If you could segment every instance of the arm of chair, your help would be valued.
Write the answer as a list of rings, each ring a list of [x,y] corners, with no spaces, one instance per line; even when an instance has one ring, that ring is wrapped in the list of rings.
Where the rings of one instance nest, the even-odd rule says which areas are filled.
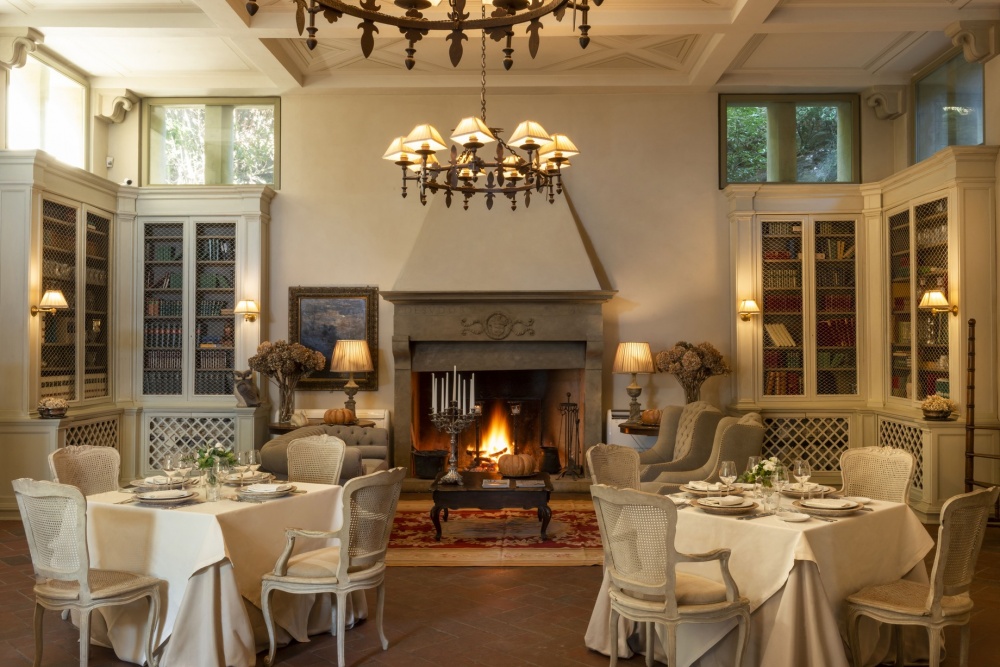
[[[296,537],[317,538],[335,538],[340,537],[340,531],[334,531],[312,530],[293,528],[287,528],[285,532],[286,534],[286,544],[285,548],[279,557],[273,570],[274,576],[285,576],[287,572],[287,564],[294,548]]]
[[[680,406],[668,406],[663,409],[656,442],[651,448],[640,453],[640,464],[653,464],[666,463],[673,459],[673,450],[682,409]]]
[[[727,601],[732,602],[736,600],[740,597],[738,586],[732,576],[729,569],[729,561],[731,554],[731,549],[722,548],[708,552],[696,554],[677,553],[677,562],[706,562],[714,560],[718,560],[723,581],[726,587],[727,595]]]

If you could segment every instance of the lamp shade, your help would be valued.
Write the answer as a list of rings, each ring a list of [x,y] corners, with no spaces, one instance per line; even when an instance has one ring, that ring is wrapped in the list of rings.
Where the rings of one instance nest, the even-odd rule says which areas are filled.
[[[429,152],[434,152],[446,148],[446,144],[437,130],[432,126],[428,124],[423,124],[415,127],[406,137],[402,143],[405,148],[417,153],[425,154]]]
[[[413,162],[412,158],[413,152],[407,149],[404,145],[405,137],[401,136],[394,139],[391,143],[382,158],[388,160],[401,164],[408,164]]]
[[[46,290],[39,304],[39,308],[43,308],[64,309],[69,307],[67,302],[61,290]]]
[[[613,367],[613,373],[654,373],[655,369],[649,344],[645,342],[623,342],[618,345]]]
[[[562,161],[579,154],[579,150],[566,135],[556,134],[551,137],[550,142],[542,146],[539,150],[539,158],[543,161],[551,161],[555,162]]]
[[[523,121],[517,127],[511,137],[509,145],[519,148],[523,148],[527,150],[539,148],[543,145],[551,142],[551,137],[539,123],[532,121]]]
[[[743,321],[748,321],[751,315],[756,315],[760,313],[760,308],[754,299],[745,299],[740,302],[737,311]]]
[[[233,310],[234,315],[256,315],[260,313],[259,307],[254,300],[240,300]]]
[[[366,340],[348,340],[338,340],[333,350],[330,370],[334,372],[365,372],[374,370],[372,360]]]
[[[407,167],[411,172],[418,173],[423,170],[424,161],[422,159],[408,165]],[[440,163],[434,154],[432,154],[427,156],[426,162],[428,167],[440,166]]]
[[[947,298],[942,290],[938,289],[933,289],[925,292],[922,297],[918,307],[924,309],[938,308],[941,309],[950,309],[950,305]]]
[[[477,148],[496,140],[491,131],[479,117],[468,117],[461,120],[451,136],[451,139],[456,143],[468,148]]]

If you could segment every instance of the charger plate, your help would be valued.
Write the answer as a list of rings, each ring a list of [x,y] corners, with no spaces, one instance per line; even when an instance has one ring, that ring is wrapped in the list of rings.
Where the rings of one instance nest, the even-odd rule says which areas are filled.
[[[254,475],[245,475],[241,481],[239,473],[232,473],[225,478],[224,484],[227,486],[246,486],[259,483],[265,483],[275,478],[271,473],[258,472]]]
[[[195,495],[195,491],[177,489],[171,490],[163,490],[137,493],[136,497],[139,503],[155,505],[166,505],[182,503],[190,501]]]
[[[709,514],[727,516],[738,516],[752,513],[757,509],[758,504],[748,499],[745,500],[746,504],[738,506],[715,506],[702,504],[698,499],[692,499],[691,505],[700,509]]]
[[[720,491],[724,492],[728,495],[734,492],[742,493],[742,490],[736,486],[730,486],[719,489],[706,490],[696,489],[685,484],[678,487],[683,491],[694,496],[702,497],[706,497],[710,494],[719,494]]]
[[[807,505],[801,500],[794,500],[792,505],[803,512],[816,516],[833,517],[841,517],[850,515],[862,509],[863,505],[854,502],[850,507],[840,508],[829,508],[811,507]]]
[[[292,493],[296,490],[296,486],[291,484],[282,485],[280,490],[273,492],[259,492],[251,491],[246,488],[241,488],[236,490],[236,494],[241,500],[257,501],[275,499],[283,497]]]
[[[800,485],[797,483],[793,483],[782,489],[781,494],[790,498],[802,498],[810,494],[822,496],[830,493],[834,490],[833,487],[817,484],[806,489],[794,488]]]

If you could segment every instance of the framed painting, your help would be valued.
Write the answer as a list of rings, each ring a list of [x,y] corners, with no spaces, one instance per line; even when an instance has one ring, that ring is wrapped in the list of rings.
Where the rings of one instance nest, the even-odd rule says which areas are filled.
[[[361,391],[373,391],[378,389],[378,332],[377,328],[378,312],[378,286],[350,287],[297,287],[289,287],[289,341],[299,343],[313,350],[321,352],[327,359],[325,370],[315,372],[301,380],[295,388],[299,391],[338,391],[343,389],[348,380],[349,374],[330,371],[330,362],[335,343],[339,340],[366,340],[376,370],[364,373],[355,373],[354,377]]]

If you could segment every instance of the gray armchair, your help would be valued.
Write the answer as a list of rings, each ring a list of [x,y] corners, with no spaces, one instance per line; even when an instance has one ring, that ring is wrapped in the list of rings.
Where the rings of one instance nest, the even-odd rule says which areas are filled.
[[[337,437],[344,441],[346,445],[340,476],[341,483],[349,479],[388,468],[388,431],[383,428],[364,428],[353,425],[318,424],[300,428],[273,439],[263,445],[260,450],[261,462],[261,470],[272,473],[282,480],[288,477],[287,447],[292,441],[309,436],[328,435]]]
[[[738,467],[744,465],[749,456],[760,455],[762,448],[765,431],[759,413],[749,413],[741,418],[725,417],[718,422],[709,454],[701,465],[694,467],[685,467],[669,464],[662,466],[672,466],[670,470],[653,470],[651,466],[641,473],[641,483],[640,487],[643,491],[663,494],[677,491],[680,485],[693,480],[718,481],[718,469],[720,461],[727,460],[735,461]]]
[[[718,409],[703,401],[696,401],[683,406],[669,406],[663,410],[658,437],[652,448],[641,453],[639,462],[644,473],[643,482],[647,477],[654,478],[656,473],[674,470],[688,470],[697,468],[706,462],[710,454],[718,423],[724,417]]]

